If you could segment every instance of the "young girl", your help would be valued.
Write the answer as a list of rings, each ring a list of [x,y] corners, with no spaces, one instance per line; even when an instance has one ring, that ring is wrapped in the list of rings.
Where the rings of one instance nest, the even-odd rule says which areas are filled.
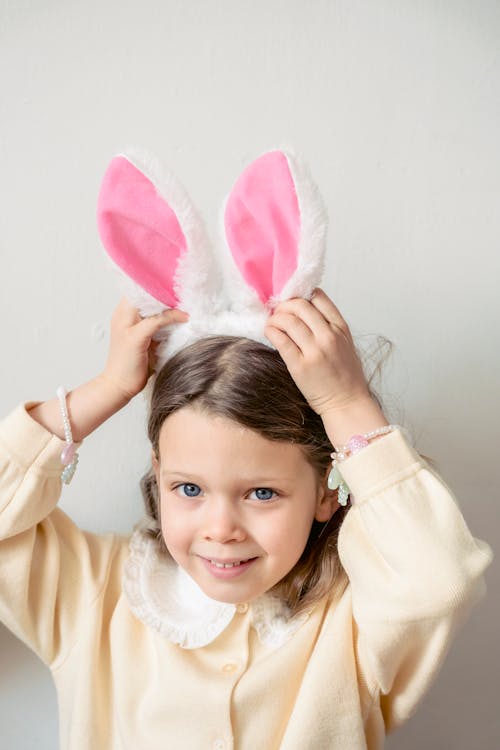
[[[319,287],[311,294],[277,301],[263,323],[267,345],[256,338],[230,335],[201,336],[171,352],[158,371],[151,391],[148,430],[152,448],[152,469],[142,482],[148,513],[130,537],[92,534],[78,529],[58,507],[63,460],[75,470],[75,451],[90,433],[143,390],[160,355],[163,337],[195,323],[180,307],[144,317],[123,297],[112,318],[109,356],[101,374],[62,398],[20,404],[0,425],[1,510],[0,517],[0,619],[51,668],[58,692],[62,747],[74,750],[163,749],[370,750],[383,747],[385,734],[410,717],[441,666],[453,636],[485,589],[483,573],[493,557],[487,544],[472,537],[449,489],[407,442],[401,430],[389,424],[369,388],[347,324],[330,298]]]

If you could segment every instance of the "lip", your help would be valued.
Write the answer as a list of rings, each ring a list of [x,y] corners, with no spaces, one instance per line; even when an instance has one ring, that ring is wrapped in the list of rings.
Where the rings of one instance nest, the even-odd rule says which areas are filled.
[[[200,556],[201,561],[209,572],[215,577],[222,580],[225,580],[234,578],[244,574],[258,558],[256,557],[251,558],[244,562],[241,562],[240,565],[228,568],[222,568],[218,567],[211,562],[212,560],[218,563],[230,563],[239,562],[240,558],[225,559],[213,558],[208,559]]]

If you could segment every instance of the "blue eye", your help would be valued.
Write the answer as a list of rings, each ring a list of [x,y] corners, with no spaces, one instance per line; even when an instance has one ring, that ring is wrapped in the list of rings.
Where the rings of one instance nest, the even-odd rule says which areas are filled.
[[[197,497],[201,491],[199,487],[195,484],[187,483],[183,483],[185,484],[178,485],[175,489],[185,488],[185,492],[181,492],[181,496],[186,497],[191,497],[189,498]]]
[[[269,488],[258,488],[253,491],[257,495],[256,499],[262,501],[268,501],[272,499],[274,494],[275,496],[275,491]]]

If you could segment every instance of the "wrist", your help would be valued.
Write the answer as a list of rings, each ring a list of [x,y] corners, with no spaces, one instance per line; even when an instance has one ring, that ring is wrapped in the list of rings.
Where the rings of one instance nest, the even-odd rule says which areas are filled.
[[[102,424],[111,416],[122,408],[130,401],[130,397],[124,394],[112,380],[101,374],[89,381],[68,391],[66,397],[66,410],[71,429],[73,441],[78,444]],[[62,440],[66,439],[60,401],[57,396],[50,400],[39,403],[28,411],[30,416],[49,431]]]
[[[96,376],[95,380],[104,390],[107,394],[119,408],[125,405],[134,398],[137,393],[130,392],[120,379],[109,373],[104,370]]]
[[[368,395],[342,407],[334,407],[326,411],[321,415],[326,432],[333,446],[337,448],[347,443],[353,435],[366,433],[389,424],[381,409],[372,397]]]

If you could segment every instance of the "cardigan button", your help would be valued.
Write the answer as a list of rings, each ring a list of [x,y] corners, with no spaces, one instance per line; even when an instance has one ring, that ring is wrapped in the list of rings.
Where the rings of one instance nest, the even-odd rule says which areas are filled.
[[[229,662],[229,663],[224,664],[222,668],[222,672],[229,674],[233,673],[238,670],[238,666],[237,664],[233,662]]]
[[[213,750],[225,750],[227,746],[225,741],[222,739],[219,739],[215,740],[212,746]]]
[[[247,612],[249,608],[249,607],[248,603],[244,602],[236,604],[236,611],[239,613],[243,614]]]

